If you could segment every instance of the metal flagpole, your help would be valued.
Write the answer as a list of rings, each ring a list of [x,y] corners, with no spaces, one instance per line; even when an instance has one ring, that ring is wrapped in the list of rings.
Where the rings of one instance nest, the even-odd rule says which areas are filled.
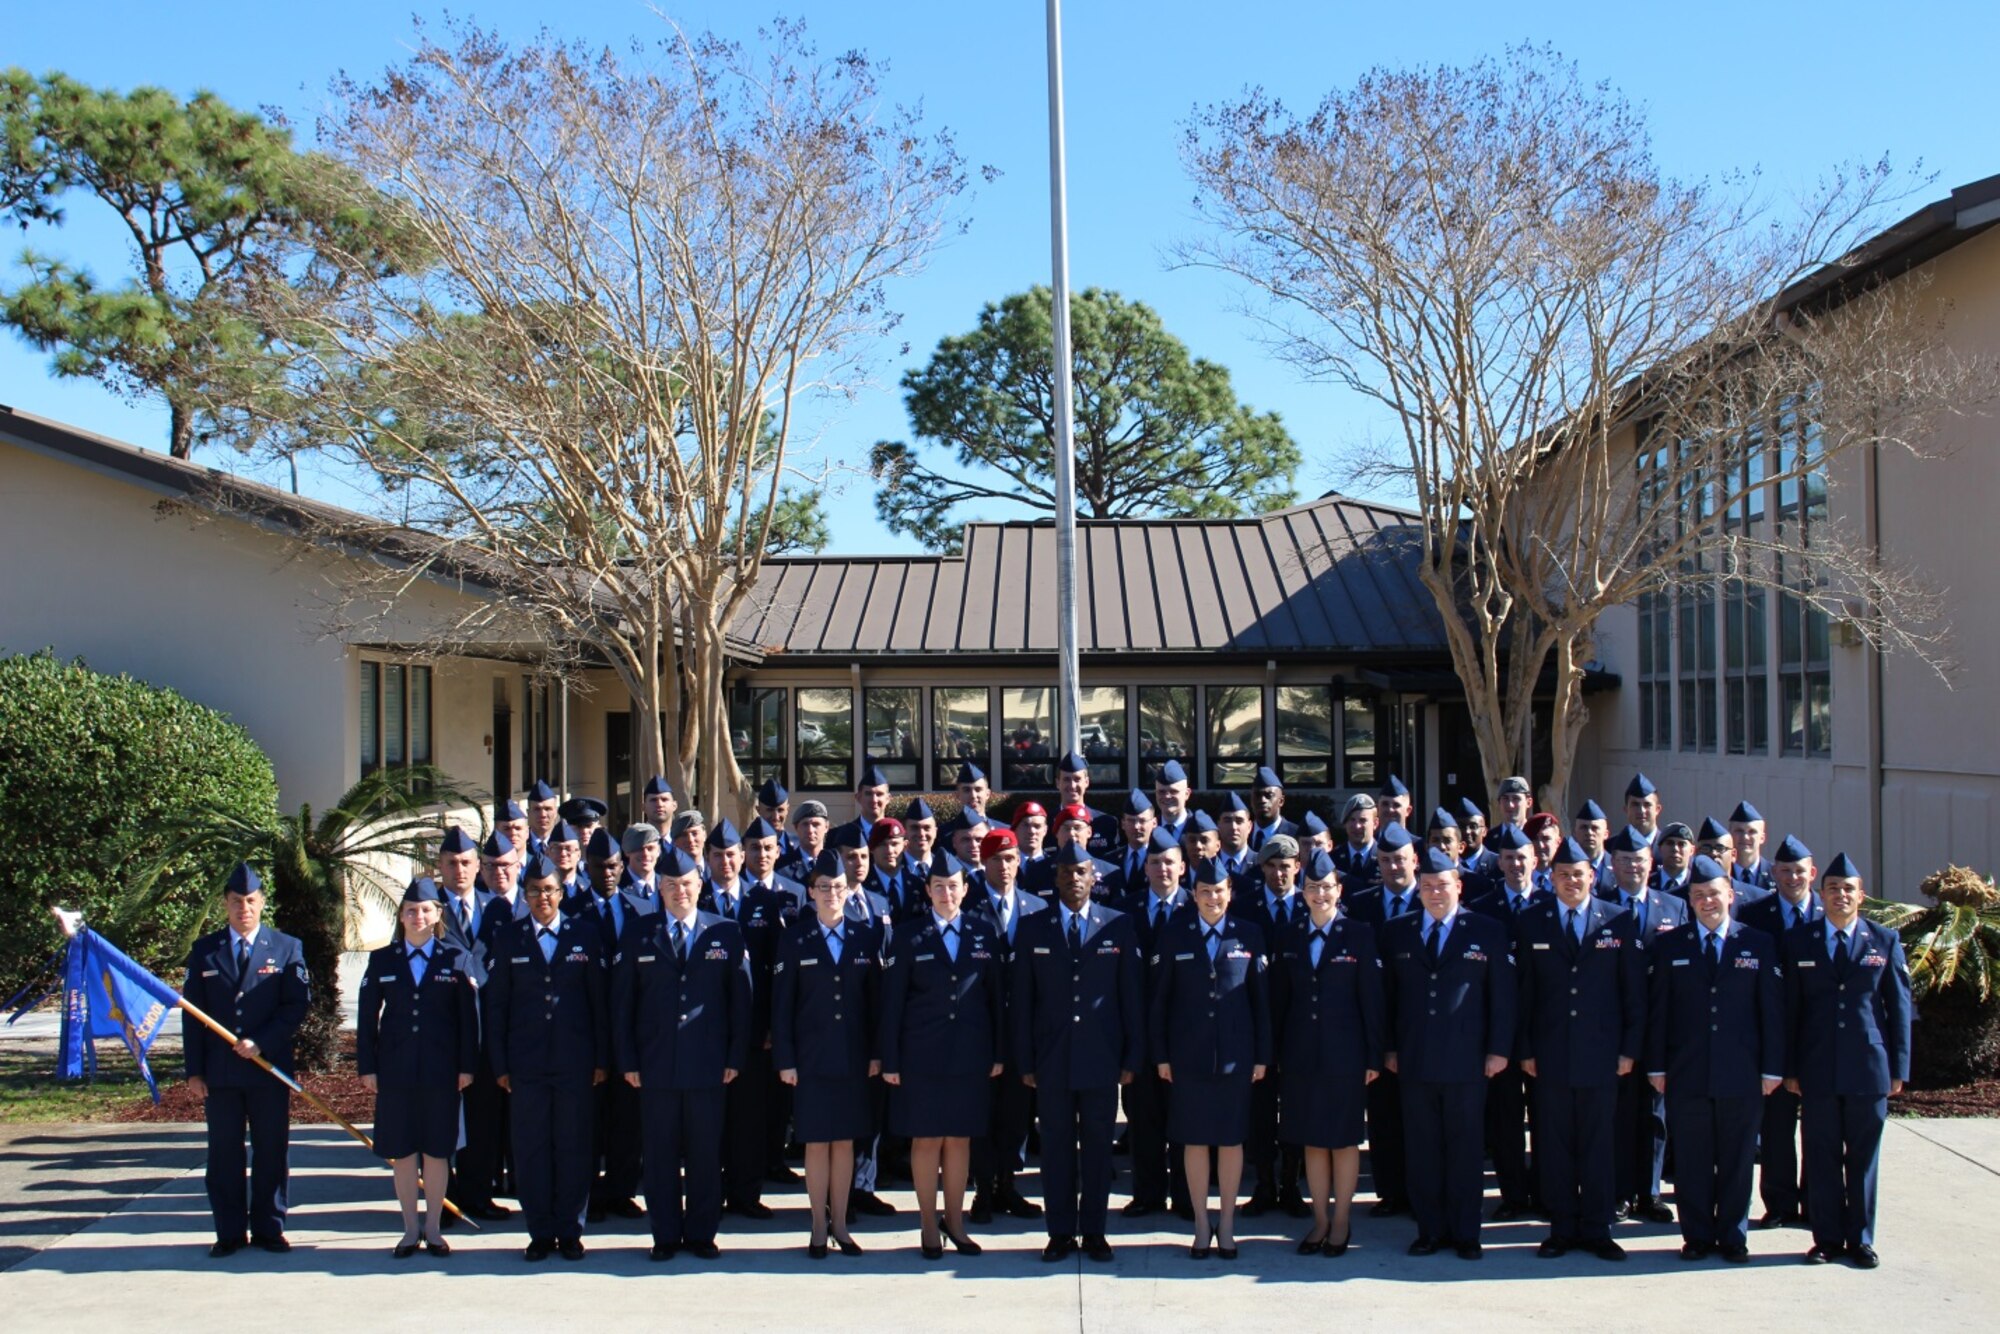
[[[369,1136],[337,1113],[333,1108],[308,1090],[292,1076],[274,1066],[260,1052],[247,1058],[300,1096],[372,1151],[375,1145]],[[177,1006],[233,1048],[241,1039],[183,996],[177,996]],[[81,914],[52,909],[66,936],[73,938],[82,920]],[[479,1226],[446,1197],[440,1200],[448,1211],[477,1230]]]
[[[1047,0],[1047,45],[1050,153],[1054,384],[1055,523],[1057,568],[1057,621],[1059,664],[1059,728],[1064,752],[1080,747],[1080,686],[1077,636],[1076,523],[1066,187],[1059,0]]]

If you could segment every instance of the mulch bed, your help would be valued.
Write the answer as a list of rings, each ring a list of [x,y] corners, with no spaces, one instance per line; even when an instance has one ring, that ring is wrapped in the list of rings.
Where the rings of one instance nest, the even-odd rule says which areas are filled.
[[[299,1080],[304,1087],[351,1123],[364,1126],[374,1119],[374,1095],[364,1087],[354,1067],[354,1034],[342,1033],[342,1052],[336,1068],[331,1072],[306,1074]],[[145,1096],[118,1110],[113,1119],[120,1122],[199,1122],[205,1118],[202,1103],[184,1082],[161,1079],[161,1100],[157,1105]],[[293,1124],[331,1124],[330,1119],[303,1097],[292,1097],[290,1118]],[[155,1074],[165,1074],[156,1061]]]
[[[2000,1079],[1982,1079],[1966,1085],[1932,1089],[1907,1088],[1903,1094],[1890,1100],[1891,1115],[1938,1118],[2000,1116]]]

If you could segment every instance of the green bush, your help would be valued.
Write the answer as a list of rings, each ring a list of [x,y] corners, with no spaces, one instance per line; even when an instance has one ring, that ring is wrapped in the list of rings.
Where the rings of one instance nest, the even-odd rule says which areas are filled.
[[[128,676],[107,677],[45,651],[27,656],[0,656],[0,954],[0,998],[12,993],[61,943],[50,905],[79,910],[122,949],[178,987],[186,950],[196,935],[221,920],[220,887],[230,864],[197,851],[180,858],[164,878],[165,889],[142,912],[134,911],[119,869],[158,849],[163,824],[197,806],[219,805],[266,824],[276,806],[277,784],[270,762],[245,731],[226,716]]]

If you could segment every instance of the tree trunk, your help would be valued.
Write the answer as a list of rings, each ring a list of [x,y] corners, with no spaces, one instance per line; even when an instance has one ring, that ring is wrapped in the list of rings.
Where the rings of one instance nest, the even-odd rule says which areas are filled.
[[[170,453],[173,458],[184,460],[190,459],[193,445],[193,412],[185,406],[170,400]]]
[[[1571,809],[1572,803],[1568,789],[1582,728],[1590,715],[1582,700],[1582,675],[1579,654],[1588,641],[1579,635],[1565,634],[1558,639],[1556,646],[1555,696],[1551,713],[1551,773],[1542,797],[1546,808],[1560,812]]]

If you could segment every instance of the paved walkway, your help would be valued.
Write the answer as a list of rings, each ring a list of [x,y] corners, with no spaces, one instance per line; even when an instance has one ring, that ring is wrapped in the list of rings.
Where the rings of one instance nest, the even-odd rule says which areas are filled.
[[[456,1253],[447,1260],[390,1260],[397,1225],[386,1172],[337,1131],[306,1129],[295,1136],[291,1256],[249,1253],[210,1263],[197,1127],[32,1127],[0,1142],[0,1241],[35,1252],[0,1275],[0,1324],[10,1332],[77,1329],[99,1320],[125,1331],[275,1325],[285,1332],[422,1329],[475,1320],[482,1329],[604,1328],[613,1321],[752,1329],[1151,1331],[1328,1326],[1426,1328],[1473,1320],[1483,1329],[1862,1329],[1905,1320],[1939,1328],[1987,1327],[2000,1303],[2000,1269],[1984,1261],[2000,1243],[2000,1121],[1896,1121],[1885,1139],[1880,1271],[1801,1267],[1804,1232],[1752,1233],[1753,1264],[1683,1266],[1671,1228],[1621,1227],[1632,1261],[1617,1267],[1584,1256],[1544,1262],[1533,1255],[1542,1224],[1489,1226],[1484,1262],[1408,1258],[1409,1220],[1357,1220],[1355,1248],[1341,1261],[1295,1255],[1292,1220],[1246,1220],[1239,1263],[1189,1263],[1182,1233],[1114,1231],[1115,1265],[1040,1263],[1041,1234],[1021,1222],[984,1230],[985,1256],[926,1264],[916,1255],[913,1215],[857,1230],[869,1256],[812,1263],[803,1255],[803,1197],[790,1188],[770,1198],[780,1216],[765,1225],[727,1221],[721,1261],[648,1264],[643,1222],[599,1229],[584,1264],[523,1265],[514,1221],[450,1233]],[[109,1215],[70,1232],[95,1210]]]

